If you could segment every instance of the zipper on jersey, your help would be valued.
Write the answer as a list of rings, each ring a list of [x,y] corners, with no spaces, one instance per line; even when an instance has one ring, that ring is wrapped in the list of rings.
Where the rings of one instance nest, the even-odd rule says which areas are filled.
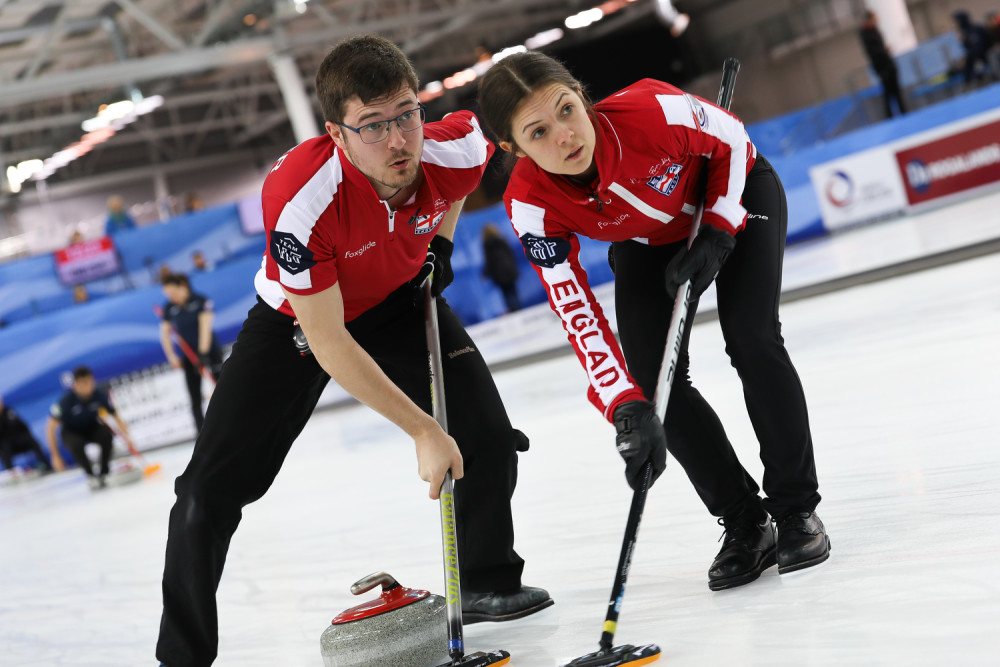
[[[599,213],[603,211],[603,204],[609,204],[611,200],[603,201],[600,199],[599,195],[596,190],[592,188],[589,193],[589,198],[591,202],[596,202],[597,206],[597,212]]]
[[[382,199],[382,202],[386,209],[388,214],[388,233],[389,235],[388,240],[393,240],[394,236],[394,227],[395,211],[391,209],[386,201]]]

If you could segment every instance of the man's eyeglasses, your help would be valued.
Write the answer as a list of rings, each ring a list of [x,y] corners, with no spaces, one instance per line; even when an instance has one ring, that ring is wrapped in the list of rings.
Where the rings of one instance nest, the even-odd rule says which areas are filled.
[[[379,143],[387,138],[392,123],[396,123],[400,130],[404,132],[410,132],[419,128],[425,123],[426,109],[422,104],[415,109],[409,110],[392,119],[369,123],[360,127],[354,127],[341,123],[337,123],[341,126],[357,133],[362,141],[367,144]]]

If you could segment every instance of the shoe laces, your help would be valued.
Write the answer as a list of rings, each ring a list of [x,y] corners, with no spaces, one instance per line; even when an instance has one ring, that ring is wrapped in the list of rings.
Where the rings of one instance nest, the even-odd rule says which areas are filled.
[[[727,538],[735,540],[744,538],[760,523],[746,513],[730,517],[721,517],[716,522],[725,529],[724,530],[718,541],[721,542]]]

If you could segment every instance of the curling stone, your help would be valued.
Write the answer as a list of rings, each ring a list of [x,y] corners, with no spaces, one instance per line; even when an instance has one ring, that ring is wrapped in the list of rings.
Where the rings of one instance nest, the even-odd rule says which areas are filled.
[[[114,467],[108,476],[107,483],[111,486],[121,486],[131,484],[140,481],[143,476],[143,470],[127,459]]]
[[[381,584],[381,597],[346,610],[334,618],[321,635],[321,652],[325,667],[426,667],[447,660],[447,617],[444,598],[425,591],[402,587],[389,573],[377,572],[363,578],[351,586],[351,592],[358,596]]]

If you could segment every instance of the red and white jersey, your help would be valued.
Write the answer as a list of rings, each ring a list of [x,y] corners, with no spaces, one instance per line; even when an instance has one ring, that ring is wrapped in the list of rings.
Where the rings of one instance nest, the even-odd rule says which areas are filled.
[[[705,208],[701,222],[735,235],[745,225],[746,211],[740,203],[746,178],[756,158],[756,150],[739,119],[718,106],[659,81],[644,79],[594,105],[593,121],[598,139],[595,154],[598,176],[588,189],[578,186],[562,176],[545,172],[527,157],[517,162],[505,193],[506,210],[530,260],[546,288],[551,307],[557,313],[590,379],[589,399],[610,421],[617,404],[644,396],[627,371],[623,355],[599,304],[591,291],[579,259],[578,234],[604,241],[632,240],[657,246],[687,239],[697,204],[704,200]]]
[[[260,297],[274,309],[295,316],[281,289],[300,295],[316,294],[339,282],[345,309],[345,321],[351,321],[386,298],[394,290],[416,275],[425,260],[428,246],[450,206],[476,189],[494,147],[483,135],[475,115],[465,110],[424,126],[424,149],[420,159],[424,179],[413,198],[394,211],[378,196],[369,181],[346,158],[327,134],[305,141],[279,158],[264,182],[261,199],[268,246],[254,283]]]

